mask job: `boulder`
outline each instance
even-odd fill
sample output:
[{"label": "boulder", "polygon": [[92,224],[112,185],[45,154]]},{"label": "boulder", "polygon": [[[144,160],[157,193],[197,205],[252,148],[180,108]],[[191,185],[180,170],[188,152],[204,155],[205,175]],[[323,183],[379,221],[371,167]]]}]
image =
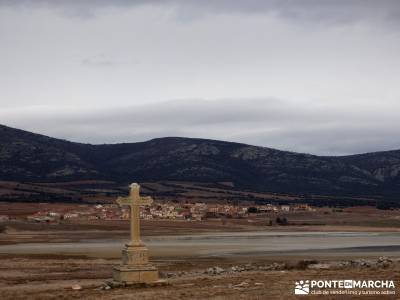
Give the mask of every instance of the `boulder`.
[{"label": "boulder", "polygon": [[209,275],[219,275],[225,272],[226,271],[222,268],[217,266],[213,267],[211,267],[207,269],[204,273],[205,273]]},{"label": "boulder", "polygon": [[312,264],[308,265],[308,269],[330,269],[331,267],[331,265],[327,263],[319,263],[315,264]]},{"label": "boulder", "polygon": [[82,290],[82,286],[81,286],[78,284],[74,284],[71,286],[72,290]]}]

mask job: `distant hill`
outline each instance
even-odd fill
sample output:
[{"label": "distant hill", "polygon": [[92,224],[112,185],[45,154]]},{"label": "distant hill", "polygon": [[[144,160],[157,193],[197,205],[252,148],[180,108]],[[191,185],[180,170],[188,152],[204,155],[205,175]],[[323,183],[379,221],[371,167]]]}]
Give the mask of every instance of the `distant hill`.
[{"label": "distant hill", "polygon": [[318,156],[277,150],[268,148],[214,140],[171,137],[154,139],[147,142],[95,145],[70,142],[0,125],[0,180],[23,182],[55,182],[89,180],[109,180],[123,184],[135,181],[141,182],[166,181],[207,182],[231,182],[235,188],[245,190],[309,195],[307,194],[356,196],[375,198],[396,199],[400,194],[400,150],[336,157]]}]

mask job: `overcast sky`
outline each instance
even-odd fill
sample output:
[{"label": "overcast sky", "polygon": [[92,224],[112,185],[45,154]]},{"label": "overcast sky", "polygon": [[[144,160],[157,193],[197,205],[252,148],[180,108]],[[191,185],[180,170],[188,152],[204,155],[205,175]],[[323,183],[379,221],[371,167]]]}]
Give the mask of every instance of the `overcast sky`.
[{"label": "overcast sky", "polygon": [[131,0],[0,0],[0,124],[6,125],[74,141],[95,143],[136,142],[164,136],[180,136],[219,139],[316,154],[338,155],[400,148],[400,1],[316,0],[209,0]]}]

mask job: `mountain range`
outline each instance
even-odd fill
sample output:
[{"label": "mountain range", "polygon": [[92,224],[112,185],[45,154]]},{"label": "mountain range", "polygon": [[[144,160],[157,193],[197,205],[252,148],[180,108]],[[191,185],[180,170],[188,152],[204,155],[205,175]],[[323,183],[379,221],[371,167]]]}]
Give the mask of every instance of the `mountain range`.
[{"label": "mountain range", "polygon": [[243,190],[306,195],[310,194],[325,195],[360,196],[375,199],[396,199],[400,194],[400,150],[370,153],[346,156],[320,156],[284,151],[238,143],[204,139],[173,137],[158,138],[144,142],[96,145],[71,142],[0,125],[0,180],[22,182],[60,182],[84,180],[111,180],[122,184],[132,182],[180,181],[187,182],[228,182],[235,188]]}]

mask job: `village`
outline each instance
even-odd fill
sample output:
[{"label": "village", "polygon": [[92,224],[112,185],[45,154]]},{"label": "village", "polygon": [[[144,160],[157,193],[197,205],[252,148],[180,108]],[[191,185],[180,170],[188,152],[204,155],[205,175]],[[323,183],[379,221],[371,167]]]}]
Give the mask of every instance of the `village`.
[{"label": "village", "polygon": [[[220,218],[237,219],[244,219],[252,216],[267,214],[276,214],[300,211],[304,212],[306,211],[311,212],[317,209],[307,204],[295,204],[277,205],[273,204],[257,205],[243,205],[221,204],[197,202],[195,203],[183,203],[167,202],[165,203],[155,202],[150,206],[140,208],[140,218],[144,220],[162,219],[190,221],[201,221],[207,219],[216,219]],[[94,205],[84,204],[69,206],[49,206],[43,203],[38,211],[24,217],[26,221],[40,223],[51,223],[99,220],[128,220],[130,215],[129,208],[121,208],[116,204],[98,204]],[[16,218],[8,215],[0,215],[0,222],[8,221]]]}]

